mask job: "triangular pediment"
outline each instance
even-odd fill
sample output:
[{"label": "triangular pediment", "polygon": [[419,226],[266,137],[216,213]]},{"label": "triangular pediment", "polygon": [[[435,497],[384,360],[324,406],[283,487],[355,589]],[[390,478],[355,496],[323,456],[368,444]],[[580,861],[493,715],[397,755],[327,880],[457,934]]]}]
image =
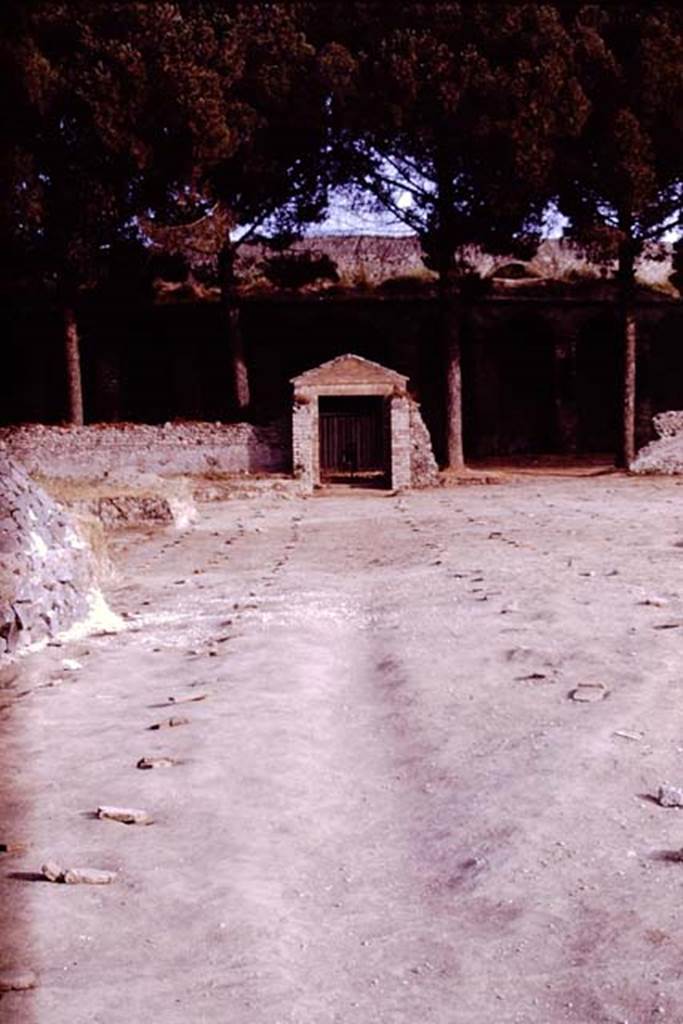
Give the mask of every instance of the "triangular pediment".
[{"label": "triangular pediment", "polygon": [[359,384],[357,385],[377,385],[375,384],[405,386],[407,377],[368,359],[352,354],[345,354],[315,367],[292,379],[291,383],[298,387],[310,387]]}]

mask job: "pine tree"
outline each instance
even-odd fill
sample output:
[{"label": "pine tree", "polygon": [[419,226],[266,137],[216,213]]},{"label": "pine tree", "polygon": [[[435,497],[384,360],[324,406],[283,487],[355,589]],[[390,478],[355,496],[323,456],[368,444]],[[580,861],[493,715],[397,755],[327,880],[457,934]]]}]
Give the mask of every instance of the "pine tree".
[{"label": "pine tree", "polygon": [[295,237],[302,225],[322,218],[327,194],[322,169],[325,126],[324,94],[315,75],[315,54],[298,21],[298,4],[285,2],[262,4],[222,1],[214,3],[175,4],[172,16],[160,21],[153,10],[135,5],[143,58],[148,74],[144,136],[152,150],[154,171],[145,177],[145,200],[148,211],[162,224],[182,223],[187,220],[218,217],[225,228],[218,241],[215,256],[225,327],[231,354],[233,407],[243,413],[250,403],[249,384],[239,317],[239,300],[235,268],[238,249],[257,234]]},{"label": "pine tree", "polygon": [[17,10],[3,36],[1,58],[4,99],[0,172],[0,216],[11,278],[35,292],[48,294],[59,310],[63,327],[67,417],[70,423],[81,424],[84,418],[80,368],[77,308],[80,291],[95,284],[105,270],[109,245],[131,232],[129,221],[133,207],[133,183],[145,160],[145,148],[136,136],[136,76],[144,73],[131,64],[131,54],[116,36],[116,24],[108,5],[66,4],[36,1]]},{"label": "pine tree", "polygon": [[635,455],[637,327],[635,305],[636,263],[648,242],[659,240],[666,229],[680,224],[683,187],[683,16],[677,4],[657,3],[648,5],[614,4],[564,4],[564,13],[574,38],[580,81],[592,107],[583,132],[563,153],[558,185],[562,210],[570,218],[570,236],[604,262],[615,258],[623,341],[622,436],[618,462],[627,469]]},{"label": "pine tree", "polygon": [[447,465],[457,470],[463,467],[460,331],[462,307],[472,273],[467,257],[472,247],[529,256],[540,235],[544,211],[551,194],[558,139],[577,132],[586,114],[586,102],[573,74],[571,41],[556,9],[550,4],[514,3],[506,4],[441,2],[394,5],[380,1],[338,5],[333,36],[329,11],[317,30],[328,45],[321,45],[321,64],[328,72],[336,103],[335,120],[337,171],[419,234],[427,264],[438,272],[447,405]]}]

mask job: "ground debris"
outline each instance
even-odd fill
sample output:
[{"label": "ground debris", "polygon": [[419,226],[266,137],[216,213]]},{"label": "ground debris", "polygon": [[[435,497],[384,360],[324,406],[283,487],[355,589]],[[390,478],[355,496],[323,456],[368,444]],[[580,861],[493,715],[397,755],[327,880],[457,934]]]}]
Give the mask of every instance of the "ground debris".
[{"label": "ground debris", "polygon": [[11,840],[7,841],[0,841],[0,854],[13,855],[23,854],[27,848],[27,843],[16,840]]},{"label": "ground debris", "polygon": [[657,799],[660,805],[664,807],[683,807],[683,788],[673,786],[669,784],[664,784],[659,787]]},{"label": "ground debris", "polygon": [[41,874],[49,881],[55,883],[97,885],[109,884],[116,879],[116,872],[85,867],[64,868],[52,860],[41,866]]},{"label": "ground debris", "polygon": [[16,991],[27,991],[35,988],[37,983],[37,978],[35,973],[30,970],[2,970],[0,973],[0,993]]},{"label": "ground debris", "polygon": [[576,688],[570,691],[569,696],[572,701],[589,703],[601,701],[606,698],[609,692],[606,686],[601,682],[590,682],[586,683],[579,683]]},{"label": "ground debris", "polygon": [[613,736],[633,741],[641,741],[644,735],[642,732],[631,730],[620,729],[613,732]]},{"label": "ground debris", "polygon": [[153,820],[147,812],[139,809],[108,806],[98,806],[96,814],[97,818],[120,822],[125,824],[142,825],[146,825],[151,824]]},{"label": "ground debris", "polygon": [[157,768],[169,768],[174,766],[177,762],[173,759],[169,757],[143,757],[138,760],[136,767],[142,770],[149,770]]},{"label": "ground debris", "polygon": [[188,724],[191,721],[187,718],[177,717],[171,717],[163,722],[154,723],[148,727],[148,731],[155,731],[164,728],[173,728]]}]

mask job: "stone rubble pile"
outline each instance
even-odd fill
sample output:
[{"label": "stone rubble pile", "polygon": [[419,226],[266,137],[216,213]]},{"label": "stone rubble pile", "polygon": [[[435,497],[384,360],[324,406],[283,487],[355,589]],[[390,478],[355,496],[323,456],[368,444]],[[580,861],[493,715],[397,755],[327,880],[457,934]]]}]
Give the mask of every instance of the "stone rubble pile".
[{"label": "stone rubble pile", "polygon": [[[96,518],[108,530],[152,523],[159,526],[172,525],[179,529],[185,529],[197,520],[198,514],[191,484],[188,478],[180,477],[171,479],[148,473],[132,473],[128,472],[108,476],[105,481],[77,481],[72,493],[63,493],[63,488],[56,487],[56,496],[67,504],[68,508],[77,514]],[[46,480],[46,487],[50,490],[54,483]]]},{"label": "stone rubble pile", "polygon": [[667,411],[653,417],[653,423],[658,439],[645,446],[638,454],[631,466],[633,472],[643,474],[663,474],[672,475],[683,474],[683,411]]},{"label": "stone rubble pile", "polygon": [[52,637],[88,616],[96,588],[96,564],[90,547],[79,534],[69,514],[32,481],[26,471],[0,446],[0,656],[13,652],[19,643],[23,645]]}]

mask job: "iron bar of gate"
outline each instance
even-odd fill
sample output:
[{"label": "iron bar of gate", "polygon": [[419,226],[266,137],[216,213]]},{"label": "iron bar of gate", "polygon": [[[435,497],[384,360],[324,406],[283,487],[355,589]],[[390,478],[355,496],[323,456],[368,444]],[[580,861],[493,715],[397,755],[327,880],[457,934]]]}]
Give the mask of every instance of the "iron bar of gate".
[{"label": "iron bar of gate", "polygon": [[363,413],[335,413],[322,413],[321,420],[321,463],[324,470],[345,472],[374,471],[383,469],[384,430],[381,416]]}]

